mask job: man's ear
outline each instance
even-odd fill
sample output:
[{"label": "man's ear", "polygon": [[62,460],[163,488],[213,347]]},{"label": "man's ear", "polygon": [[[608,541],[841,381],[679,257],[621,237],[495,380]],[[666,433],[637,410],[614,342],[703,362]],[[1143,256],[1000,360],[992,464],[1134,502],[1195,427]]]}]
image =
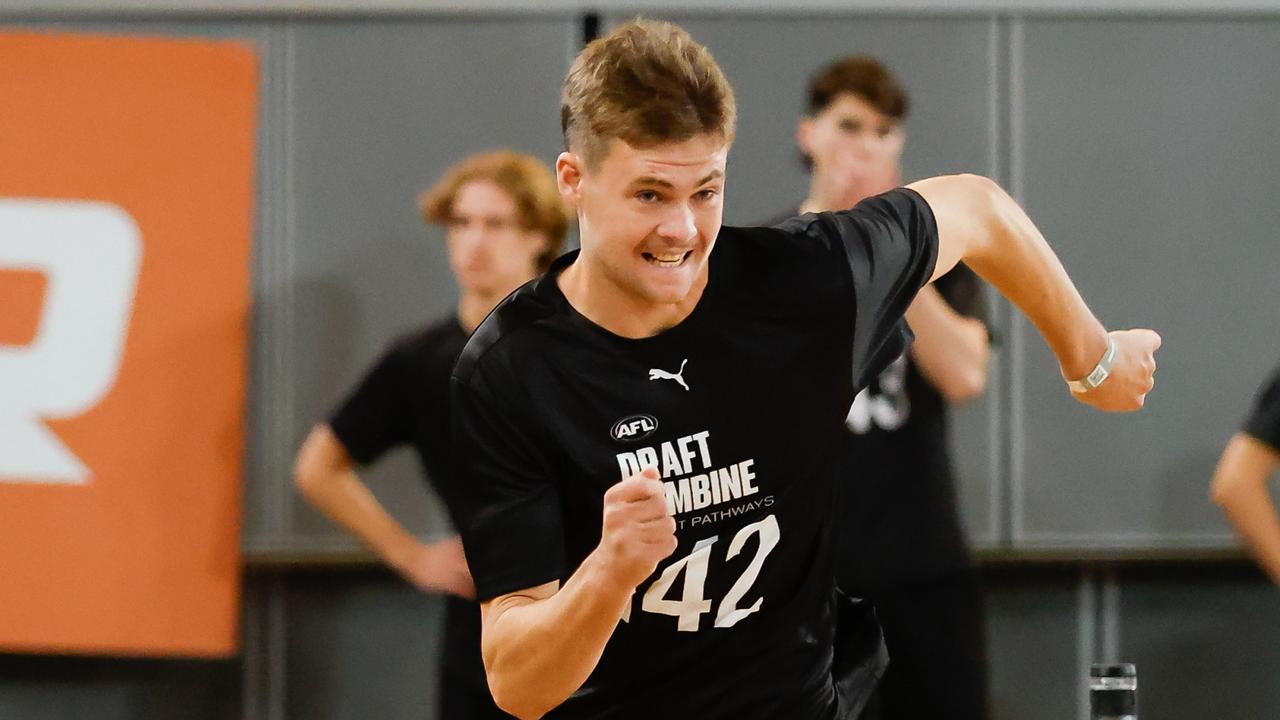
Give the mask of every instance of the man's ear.
[{"label": "man's ear", "polygon": [[797,124],[795,139],[798,147],[806,156],[813,157],[812,147],[811,149],[812,136],[814,129],[814,120],[807,116],[803,116]]},{"label": "man's ear", "polygon": [[891,137],[893,142],[892,151],[895,159],[900,162],[903,153],[907,135],[905,127],[899,125],[895,128]]},{"label": "man's ear", "polygon": [[581,157],[576,153],[565,151],[557,157],[555,168],[557,184],[560,194],[566,203],[575,208],[578,207],[581,195],[581,185],[583,173],[583,165]]}]

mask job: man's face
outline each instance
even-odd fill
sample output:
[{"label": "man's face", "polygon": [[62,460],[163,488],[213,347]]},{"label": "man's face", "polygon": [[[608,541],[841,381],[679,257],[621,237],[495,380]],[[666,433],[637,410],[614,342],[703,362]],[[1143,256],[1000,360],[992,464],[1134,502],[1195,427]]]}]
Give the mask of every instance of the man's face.
[{"label": "man's face", "polygon": [[462,291],[484,294],[507,293],[536,274],[536,259],[548,243],[542,233],[523,229],[520,224],[515,201],[497,185],[487,180],[475,180],[463,184],[458,190],[451,205],[451,215],[446,234],[451,267]]},{"label": "man's face", "polygon": [[681,303],[705,279],[708,258],[722,223],[724,183],[728,146],[721,138],[702,134],[687,141],[635,148],[617,139],[611,140],[598,167],[588,168],[576,153],[562,153],[556,168],[563,197],[577,208],[582,245],[580,260],[632,300],[650,304]]},{"label": "man's face", "polygon": [[842,93],[818,115],[802,119],[796,137],[801,148],[812,160],[815,174],[831,182],[865,188],[875,186],[868,194],[878,193],[896,186],[899,181],[901,155],[906,136],[898,120],[881,113],[859,96],[852,93]]}]

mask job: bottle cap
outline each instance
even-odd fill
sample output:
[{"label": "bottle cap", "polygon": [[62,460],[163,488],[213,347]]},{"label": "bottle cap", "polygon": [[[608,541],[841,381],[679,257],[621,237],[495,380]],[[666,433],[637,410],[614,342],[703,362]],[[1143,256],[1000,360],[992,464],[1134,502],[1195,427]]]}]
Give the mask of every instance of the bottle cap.
[{"label": "bottle cap", "polygon": [[1136,665],[1132,663],[1096,663],[1091,665],[1090,676],[1094,678],[1136,678]]}]

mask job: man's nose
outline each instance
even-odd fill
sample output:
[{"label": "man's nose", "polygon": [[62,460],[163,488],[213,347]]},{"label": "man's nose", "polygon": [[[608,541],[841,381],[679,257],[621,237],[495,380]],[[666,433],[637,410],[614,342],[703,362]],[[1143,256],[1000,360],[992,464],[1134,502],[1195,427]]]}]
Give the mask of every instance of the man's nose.
[{"label": "man's nose", "polygon": [[671,209],[664,217],[657,229],[657,234],[665,239],[683,243],[696,237],[697,231],[693,210],[686,204],[681,204]]},{"label": "man's nose", "polygon": [[857,134],[852,141],[852,147],[858,156],[865,159],[870,159],[879,156],[883,151],[883,144],[882,139],[878,137],[872,132],[866,131]]}]

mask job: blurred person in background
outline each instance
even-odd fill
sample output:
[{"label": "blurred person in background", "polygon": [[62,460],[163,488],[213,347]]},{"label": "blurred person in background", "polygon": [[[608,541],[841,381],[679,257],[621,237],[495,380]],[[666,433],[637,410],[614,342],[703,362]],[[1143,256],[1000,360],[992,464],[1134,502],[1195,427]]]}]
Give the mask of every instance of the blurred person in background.
[{"label": "blurred person in background", "polygon": [[430,543],[420,541],[385,510],[356,472],[398,446],[411,446],[439,496],[452,480],[449,377],[470,334],[501,299],[546,268],[562,247],[570,219],[550,169],[534,158],[507,150],[471,156],[449,168],[438,182],[420,197],[425,222],[444,226],[450,264],[460,290],[456,310],[393,342],[327,420],[315,426],[299,451],[295,466],[295,484],[308,503],[363,542],[387,565],[423,592],[447,592],[439,717],[451,720],[510,717],[496,707],[488,690],[480,652],[480,617],[473,586],[458,536]]},{"label": "blurred person in background", "polygon": [[1212,499],[1224,509],[1229,520],[1252,551],[1258,562],[1274,583],[1280,584],[1280,520],[1266,484],[1280,465],[1280,366],[1278,366],[1256,397],[1253,407],[1241,430],[1230,439],[1219,462],[1212,483]]},{"label": "blurred person in background", "polygon": [[[920,291],[905,314],[916,341],[857,395],[847,418],[842,460],[848,482],[842,485],[836,578],[845,593],[872,600],[883,629],[891,661],[879,690],[879,714],[887,720],[932,717],[963,719],[987,717],[984,631],[981,590],[973,571],[960,523],[948,438],[948,407],[980,396],[985,388],[989,351],[982,283],[968,267],[961,264]],[[839,211],[900,185],[908,96],[901,84],[883,64],[869,56],[838,58],[811,77],[807,92],[807,109],[797,128],[797,141],[811,174],[809,195],[793,214]]]}]

